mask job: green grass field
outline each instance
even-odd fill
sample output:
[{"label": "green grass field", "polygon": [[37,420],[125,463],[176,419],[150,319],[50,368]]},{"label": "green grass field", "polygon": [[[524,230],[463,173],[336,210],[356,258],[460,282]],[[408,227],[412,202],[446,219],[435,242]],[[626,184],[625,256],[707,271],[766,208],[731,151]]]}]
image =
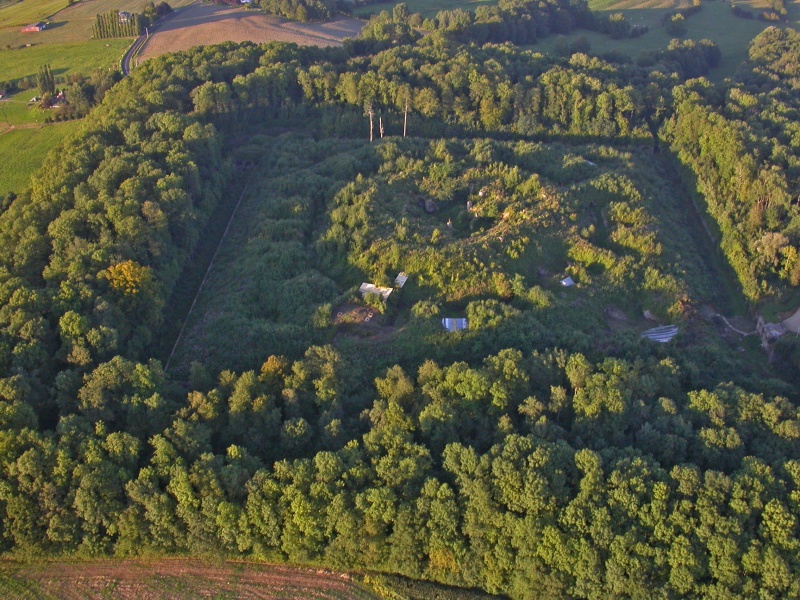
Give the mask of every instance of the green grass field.
[{"label": "green grass field", "polygon": [[[718,82],[734,74],[739,65],[747,58],[747,51],[750,41],[770,24],[756,19],[746,20],[734,16],[729,3],[715,0],[705,1],[700,12],[686,19],[687,32],[682,39],[710,39],[719,45],[722,55],[722,64],[709,77]],[[592,54],[601,54],[613,51],[625,53],[635,60],[641,54],[652,51],[666,49],[672,38],[661,25],[661,17],[671,9],[663,6],[659,8],[621,8],[641,5],[635,0],[622,0],[609,5],[608,9],[598,9],[622,13],[632,25],[650,25],[650,31],[641,37],[633,39],[615,40],[604,34],[580,30],[576,30],[566,37],[568,42],[584,35],[590,41]],[[552,36],[544,39],[532,48],[543,53],[555,52],[557,38]],[[795,2],[787,6],[791,20],[794,24],[800,16],[800,6]],[[754,0],[749,10],[758,11],[763,0]],[[605,0],[597,0],[597,5],[602,5]]]},{"label": "green grass field", "polygon": [[[62,10],[51,14],[48,29],[37,33],[22,33],[20,26],[7,26],[0,24],[0,49],[9,45],[14,49],[29,43],[36,46],[88,41],[92,36],[92,27],[97,14],[103,14],[113,10],[126,10],[132,12],[142,12],[148,0],[85,0],[64,8],[65,4],[64,0],[59,0]],[[22,2],[4,9],[0,9],[0,19],[5,11],[31,15],[33,10],[25,7],[37,6],[35,0],[22,0]],[[189,4],[194,0],[175,0],[169,4],[176,9]],[[24,21],[24,24],[40,19],[32,18]]]},{"label": "green grass field", "polygon": [[7,81],[12,81],[35,75],[43,64],[49,64],[53,73],[56,77],[77,73],[90,73],[98,69],[105,69],[116,65],[130,44],[130,39],[110,39],[108,40],[93,40],[80,43],[72,43],[53,45],[39,45],[28,48],[0,51],[0,79]]},{"label": "green grass field", "polygon": [[[666,12],[690,6],[689,0],[589,0],[589,6],[593,11],[623,13],[632,25],[649,25],[650,31],[639,39],[615,40],[603,34],[578,29],[566,37],[568,42],[583,35],[590,41],[592,54],[601,54],[612,51],[623,52],[634,59],[643,53],[666,48],[672,38],[666,33],[661,24],[662,17]],[[719,44],[724,62],[710,77],[718,82],[734,74],[739,65],[747,56],[747,50],[750,40],[771,24],[757,19],[747,20],[736,17],[732,13],[730,3],[723,0],[704,0],[702,11],[686,19],[687,33],[683,39],[709,39]],[[492,0],[407,0],[410,12],[420,12],[426,17],[431,17],[441,10],[460,8],[473,10],[482,4],[497,4]],[[355,13],[358,17],[393,8],[400,0],[358,8]],[[769,7],[769,0],[740,0],[735,3],[757,14]],[[548,54],[555,52],[557,37],[551,36],[543,40],[532,49]],[[790,24],[800,25],[800,0],[787,2]]]},{"label": "green grass field", "polygon": [[0,6],[0,28],[11,27],[21,27],[34,22],[45,20],[67,6],[67,0],[23,0],[14,4],[4,6]]},{"label": "green grass field", "polygon": [[[0,82],[12,82],[36,75],[42,65],[49,64],[57,79],[76,73],[87,74],[100,69],[115,68],[130,43],[130,39],[91,40],[92,27],[96,14],[116,10],[142,11],[148,0],[85,0],[68,7],[66,0],[22,0],[15,3],[6,1],[0,4]],[[36,94],[35,90],[24,90],[11,99],[0,104],[0,153],[4,158],[0,171],[0,195],[12,190],[18,192],[27,187],[31,175],[41,163],[48,151],[79,125],[75,123],[64,123],[37,129],[47,115],[38,108],[28,106],[27,101]],[[51,27],[42,32],[27,34],[21,32],[20,27],[39,20],[48,20]],[[188,4],[193,0],[176,0],[171,3],[175,9]]]},{"label": "green grass field", "polygon": [[0,154],[3,158],[0,168],[0,197],[11,191],[18,193],[29,187],[30,177],[35,172],[45,159],[50,150],[61,143],[65,138],[80,127],[81,123],[77,121],[59,123],[37,128],[14,129],[0,134]]},{"label": "green grass field", "polygon": [[38,93],[36,90],[25,90],[18,93],[7,100],[0,101],[0,134],[11,128],[20,126],[39,125],[44,124],[47,113],[39,108],[37,104],[29,104],[29,100]]}]

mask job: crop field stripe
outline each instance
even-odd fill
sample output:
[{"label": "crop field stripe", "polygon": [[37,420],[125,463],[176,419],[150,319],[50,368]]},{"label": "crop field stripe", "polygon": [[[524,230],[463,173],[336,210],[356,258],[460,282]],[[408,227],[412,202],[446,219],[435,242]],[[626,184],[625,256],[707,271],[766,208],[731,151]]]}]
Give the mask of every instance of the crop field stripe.
[{"label": "crop field stripe", "polygon": [[185,317],[177,338],[172,348],[164,369],[165,373],[169,370],[170,364],[177,347],[183,335],[187,323],[210,272],[219,253],[221,247],[227,235],[234,220],[245,193],[248,189],[254,173],[251,174],[241,193],[236,205],[230,217],[227,225],[222,235],[202,280],[198,288],[188,312]]}]

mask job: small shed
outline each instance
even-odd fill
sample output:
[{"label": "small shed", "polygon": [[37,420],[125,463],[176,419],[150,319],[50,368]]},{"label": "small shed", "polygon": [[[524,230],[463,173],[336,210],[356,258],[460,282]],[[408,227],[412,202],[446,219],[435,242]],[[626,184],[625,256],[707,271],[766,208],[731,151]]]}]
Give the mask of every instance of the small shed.
[{"label": "small shed", "polygon": [[124,11],[119,11],[118,14],[118,20],[120,24],[123,24],[128,23],[132,16],[132,14],[128,12]]},{"label": "small shed", "polygon": [[371,283],[365,283],[367,282],[361,284],[359,291],[361,293],[362,297],[366,297],[368,295],[376,295],[380,296],[383,301],[386,301],[394,289],[392,288],[377,286]]},{"label": "small shed", "polygon": [[441,321],[444,329],[451,333],[468,329],[468,322],[466,318],[443,318]]},{"label": "small shed", "polygon": [[645,331],[641,334],[642,338],[661,343],[665,343],[670,341],[678,334],[678,327],[675,325],[669,325],[652,328]]},{"label": "small shed", "polygon": [[48,25],[44,22],[38,22],[29,25],[22,29],[22,32],[39,32],[44,30]]},{"label": "small shed", "polygon": [[404,286],[408,279],[408,275],[404,272],[400,272],[397,276],[394,283],[396,288],[401,288]]},{"label": "small shed", "polygon": [[560,281],[561,285],[565,287],[571,287],[576,285],[575,281],[569,276],[566,277]]}]

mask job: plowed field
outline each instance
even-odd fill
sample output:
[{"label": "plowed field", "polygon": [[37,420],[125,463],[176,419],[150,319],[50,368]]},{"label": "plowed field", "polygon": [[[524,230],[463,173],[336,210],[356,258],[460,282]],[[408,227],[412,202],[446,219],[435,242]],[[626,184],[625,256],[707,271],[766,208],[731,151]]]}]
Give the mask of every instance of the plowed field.
[{"label": "plowed field", "polygon": [[345,38],[357,36],[364,24],[356,19],[340,18],[324,23],[299,23],[269,16],[259,12],[221,5],[197,4],[185,9],[166,22],[147,42],[141,54],[142,59],[191,48],[195,46],[221,43],[226,41],[266,43],[274,41],[293,42],[300,45],[339,46]]},{"label": "plowed field", "polygon": [[87,599],[114,598],[118,600],[178,599],[205,598],[330,600],[337,599],[372,600],[377,598],[352,581],[348,575],[334,573],[330,571],[246,563],[225,562],[213,563],[189,559],[165,559],[161,560],[112,560],[77,562],[51,562],[28,565],[6,562],[0,563],[0,597],[8,600],[57,598],[62,599]]}]

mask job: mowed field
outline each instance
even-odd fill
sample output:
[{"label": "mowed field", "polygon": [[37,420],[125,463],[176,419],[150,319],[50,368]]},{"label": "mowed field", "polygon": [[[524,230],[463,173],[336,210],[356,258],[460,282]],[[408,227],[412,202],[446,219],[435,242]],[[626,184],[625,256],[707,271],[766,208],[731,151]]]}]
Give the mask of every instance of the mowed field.
[{"label": "mowed field", "polygon": [[58,123],[36,128],[20,128],[0,133],[0,154],[3,158],[0,168],[0,197],[11,191],[19,193],[28,188],[32,173],[36,171],[50,151],[58,145],[82,124],[78,121]]},{"label": "mowed field", "polygon": [[26,0],[14,4],[0,5],[0,28],[16,26],[21,27],[34,22],[44,20],[67,6],[67,0]]},{"label": "mowed field", "polygon": [[250,563],[220,562],[207,562],[189,559],[163,559],[159,560],[117,560],[48,562],[28,565],[14,562],[0,563],[0,596],[6,600],[38,599],[85,600],[112,598],[119,600],[148,598],[173,599],[213,598],[258,599],[373,600],[378,598],[345,575],[327,571]]},{"label": "mowed field", "polygon": [[[148,0],[82,0],[68,7],[67,0],[22,0],[14,3],[0,0],[0,83],[21,81],[35,76],[43,65],[49,64],[58,86],[62,85],[68,76],[76,73],[87,75],[101,69],[118,68],[118,62],[131,43],[131,39],[92,39],[92,28],[96,15],[114,10],[143,11]],[[33,96],[38,95],[36,89],[27,89],[18,93],[8,101],[0,102],[0,154],[4,159],[0,167],[0,195],[12,191],[19,193],[27,187],[31,175],[38,167],[48,152],[77,127],[79,123],[63,123],[35,129],[43,124],[47,114],[26,102]],[[48,29],[35,33],[22,33],[21,27],[36,21],[49,21]],[[171,0],[171,5],[176,8],[189,4],[194,0]]]},{"label": "mowed field", "polygon": [[[148,0],[84,0],[77,2],[71,6],[67,6],[66,0],[45,0],[41,4],[36,0],[23,0],[22,2],[0,9],[0,48],[9,44],[14,47],[30,43],[35,45],[46,44],[56,44],[87,41],[92,38],[92,27],[97,14],[103,14],[115,10],[124,10],[130,12],[142,12]],[[50,25],[44,31],[35,33],[23,33],[20,27],[39,20],[48,21]],[[190,4],[195,0],[173,0],[170,4],[174,10]]]},{"label": "mowed field", "polygon": [[193,46],[215,44],[227,41],[266,43],[275,41],[296,43],[300,45],[339,46],[345,38],[357,37],[364,23],[355,19],[341,18],[325,23],[299,23],[269,16],[263,13],[224,5],[198,4],[187,8],[164,24],[147,42],[141,54],[143,59],[171,52],[185,50]]},{"label": "mowed field", "polygon": [[130,44],[131,39],[107,39],[57,44],[37,45],[10,50],[0,50],[0,81],[13,81],[36,75],[42,65],[49,64],[52,72],[57,78],[75,73],[89,74],[99,69],[115,67]]},{"label": "mowed field", "polygon": [[[67,0],[23,0],[14,4],[0,6],[0,81],[11,81],[37,74],[40,65],[49,64],[56,77],[76,72],[88,73],[97,69],[115,66],[131,43],[131,39],[92,39],[92,26],[97,15],[114,10],[126,10],[132,12],[142,12],[148,0],[83,0],[67,7]],[[46,21],[50,24],[44,31],[33,33],[23,33],[20,28],[35,21]],[[173,0],[169,3],[176,9],[189,4],[194,0]]]}]

